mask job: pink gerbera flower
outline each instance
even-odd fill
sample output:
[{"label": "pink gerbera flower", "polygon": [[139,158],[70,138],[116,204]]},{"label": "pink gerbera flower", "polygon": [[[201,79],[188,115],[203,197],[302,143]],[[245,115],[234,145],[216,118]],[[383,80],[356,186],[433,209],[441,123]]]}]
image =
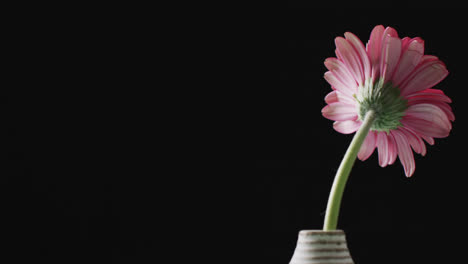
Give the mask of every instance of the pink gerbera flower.
[{"label": "pink gerbera flower", "polygon": [[395,29],[379,25],[374,28],[366,47],[353,33],[345,32],[345,38],[339,37],[335,39],[337,58],[329,58],[325,60],[325,65],[329,71],[325,73],[325,78],[332,87],[333,91],[326,96],[325,100],[327,104],[322,111],[323,116],[334,121],[333,127],[337,131],[344,134],[354,133],[359,129],[367,111],[372,110],[375,114],[375,119],[358,154],[359,160],[366,160],[378,147],[379,164],[383,167],[394,163],[398,156],[404,168],[406,176],[410,177],[415,172],[415,162],[411,148],[417,153],[425,156],[426,148],[423,138],[429,145],[434,145],[434,138],[443,138],[448,136],[455,118],[450,106],[451,99],[440,90],[431,88],[447,77],[448,72],[443,62],[433,55],[424,55],[424,42],[420,37],[412,38],[407,37],[400,39]]}]

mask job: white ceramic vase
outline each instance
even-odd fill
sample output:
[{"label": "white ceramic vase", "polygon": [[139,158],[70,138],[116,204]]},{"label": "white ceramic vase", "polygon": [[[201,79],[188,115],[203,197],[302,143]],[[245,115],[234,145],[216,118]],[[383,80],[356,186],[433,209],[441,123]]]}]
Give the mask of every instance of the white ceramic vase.
[{"label": "white ceramic vase", "polygon": [[347,245],[345,234],[342,230],[325,231],[321,230],[303,230],[299,232],[297,244],[291,260],[289,264],[354,264],[349,252]]}]

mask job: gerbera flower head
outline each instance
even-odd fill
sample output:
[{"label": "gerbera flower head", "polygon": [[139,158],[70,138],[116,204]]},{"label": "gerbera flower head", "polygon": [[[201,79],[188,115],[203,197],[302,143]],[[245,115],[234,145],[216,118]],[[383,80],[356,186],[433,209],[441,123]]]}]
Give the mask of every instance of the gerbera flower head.
[{"label": "gerbera flower head", "polygon": [[346,38],[340,37],[335,38],[336,50],[336,58],[327,58],[324,63],[328,70],[324,76],[333,89],[325,98],[327,104],[322,110],[323,116],[334,121],[333,127],[337,131],[344,134],[354,133],[359,129],[367,111],[372,110],[376,114],[376,118],[358,154],[359,160],[366,160],[377,147],[380,166],[384,167],[395,162],[398,156],[404,168],[406,176],[411,177],[415,170],[413,151],[424,156],[426,152],[424,140],[432,146],[435,138],[443,138],[448,136],[455,118],[450,106],[451,100],[441,90],[432,88],[444,79],[448,74],[445,64],[435,56],[429,55],[424,55],[424,42],[420,37],[412,38],[407,37],[400,39],[395,29],[378,25],[372,31],[366,47],[354,34],[348,32],[344,34]]}]

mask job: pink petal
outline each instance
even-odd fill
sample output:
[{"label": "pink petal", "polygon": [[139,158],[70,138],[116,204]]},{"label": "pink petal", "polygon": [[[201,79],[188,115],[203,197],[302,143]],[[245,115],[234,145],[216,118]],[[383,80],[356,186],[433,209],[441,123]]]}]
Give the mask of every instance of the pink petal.
[{"label": "pink petal", "polygon": [[363,161],[369,158],[372,153],[373,153],[376,146],[376,136],[375,132],[371,131],[370,130],[364,141],[359,152],[358,153],[358,158],[362,161]]},{"label": "pink petal", "polygon": [[423,156],[425,156],[426,152],[426,147],[424,143],[421,138],[414,132],[404,127],[399,127],[398,130],[405,136],[408,141],[410,145],[416,153],[420,154]]},{"label": "pink petal", "polygon": [[434,122],[417,118],[409,117],[405,118],[403,118],[401,122],[405,126],[416,132],[418,135],[422,136],[426,136],[434,138],[443,138],[448,136],[450,131],[450,129],[444,128],[435,124]]},{"label": "pink petal", "polygon": [[451,122],[449,121],[447,116],[440,108],[433,104],[418,104],[414,105],[410,105],[406,112],[406,116],[413,117],[433,122],[439,126],[450,130],[452,127]]},{"label": "pink petal", "polygon": [[440,90],[436,89],[426,89],[415,93],[405,96],[408,101],[408,105],[423,104],[423,103],[436,105],[438,107],[445,113],[450,121],[454,121],[455,117],[450,106],[447,104],[453,101]]},{"label": "pink petal", "polygon": [[397,37],[393,37],[389,35],[384,35],[382,46],[382,53],[380,63],[380,68],[381,76],[383,76],[385,80],[391,80],[394,72],[397,66],[400,59],[401,51],[401,40]]},{"label": "pink petal", "polygon": [[380,72],[380,67],[375,67],[375,66],[380,64],[381,48],[383,33],[385,29],[382,25],[375,26],[371,33],[370,38],[366,46],[366,48],[372,67],[372,75],[375,80]]},{"label": "pink petal", "polygon": [[322,109],[322,115],[326,118],[332,120],[337,121],[356,120],[358,117],[357,113],[357,109],[355,105],[351,105],[342,103],[340,102],[336,102],[338,103],[333,103],[326,106]]},{"label": "pink petal", "polygon": [[427,89],[419,92],[424,93],[436,94],[445,95],[443,91],[439,89]]},{"label": "pink petal", "polygon": [[349,96],[336,90],[331,92],[325,97],[325,101],[328,105],[329,104],[337,102],[341,102],[346,104],[355,105],[356,103],[356,99],[353,97]]},{"label": "pink petal", "polygon": [[[449,97],[444,94],[441,90],[433,89],[427,89],[422,91],[405,96],[407,97],[405,98],[409,100],[420,99],[429,99],[438,101],[443,102],[451,103],[452,101]],[[440,91],[443,93],[439,93],[435,91]]]},{"label": "pink petal", "polygon": [[376,143],[376,145],[378,149],[379,165],[382,167],[387,167],[389,158],[388,160],[389,155],[388,148],[388,140],[386,135],[385,132],[377,132]]},{"label": "pink petal", "polygon": [[408,82],[408,81],[412,75],[413,74],[423,65],[425,65],[431,62],[435,62],[439,60],[438,57],[431,55],[423,55],[419,63],[411,73],[405,78],[401,81],[399,86],[403,85],[404,83]]},{"label": "pink petal", "polygon": [[352,45],[345,39],[341,37],[336,37],[335,42],[337,49],[337,55],[339,59],[343,61],[346,66],[350,71],[352,75],[359,85],[364,84],[364,75],[362,63],[357,53],[354,49]]},{"label": "pink petal", "polygon": [[406,50],[408,47],[412,39],[408,37],[404,37],[404,39],[403,37],[401,41],[402,43],[402,52]]},{"label": "pink petal", "polygon": [[393,137],[385,132],[380,131],[382,132],[375,132],[379,134],[377,134],[376,146],[378,147],[379,159],[379,165],[382,167],[393,164],[395,162],[397,155],[397,149],[396,144],[394,141]]},{"label": "pink petal", "polygon": [[344,82],[349,82],[354,81],[354,79],[350,70],[342,61],[338,59],[333,57],[328,57],[324,62],[324,64],[327,68],[329,70],[337,73],[338,77]]},{"label": "pink petal", "polygon": [[427,60],[416,67],[416,68],[409,76],[401,85],[400,87],[403,96],[404,96],[426,89],[430,88],[434,86],[444,79],[448,74],[448,72],[444,64],[439,60]]},{"label": "pink petal", "polygon": [[442,90],[438,89],[427,89],[420,92],[425,92],[435,94],[444,94],[444,92]]},{"label": "pink petal", "polygon": [[450,122],[446,114],[438,107],[432,104],[417,104],[409,107],[405,115],[401,121],[404,126],[410,128],[418,134],[423,135],[430,137],[442,138],[448,136],[449,133],[452,127]]},{"label": "pink petal", "polygon": [[435,144],[434,139],[431,137],[426,136],[422,135],[420,135],[428,144],[433,145]]},{"label": "pink petal", "polygon": [[333,128],[337,131],[343,134],[349,134],[353,133],[357,131],[361,125],[362,122],[360,121],[348,120],[344,121],[335,121],[333,125]]},{"label": "pink petal", "polygon": [[349,32],[344,33],[346,40],[353,46],[357,53],[363,66],[364,74],[364,80],[365,80],[371,77],[371,66],[370,61],[364,46],[360,39],[358,38],[353,34]]},{"label": "pink petal", "polygon": [[385,133],[387,137],[388,141],[388,164],[390,165],[394,163],[397,157],[398,152],[397,149],[396,144],[393,137],[389,134]]},{"label": "pink petal", "polygon": [[[336,75],[329,71],[327,71],[324,75],[325,80],[334,88],[337,90],[342,92],[343,93],[351,95],[355,93],[354,91],[358,88],[353,84],[347,84],[340,81],[336,76]],[[355,83],[354,80],[353,83]]]},{"label": "pink petal", "polygon": [[395,141],[398,152],[398,155],[401,162],[403,166],[405,171],[405,175],[408,177],[412,176],[415,170],[415,163],[413,154],[410,145],[403,134],[398,130],[392,130],[391,133]]},{"label": "pink petal", "polygon": [[397,68],[392,78],[394,84],[399,85],[416,67],[419,64],[424,53],[424,41],[419,38],[415,38],[407,41],[407,46],[402,43],[403,47],[402,48],[402,55]]},{"label": "pink petal", "polygon": [[391,37],[398,38],[398,34],[396,30],[394,28],[390,27],[386,27],[383,33],[383,37],[384,39],[386,35],[387,37],[387,35]]},{"label": "pink petal", "polygon": [[336,58],[327,58],[324,63],[328,70],[332,72],[336,79],[337,79],[343,84],[344,84],[347,89],[352,90],[349,92],[355,93],[358,87],[356,82],[350,71],[344,63]]},{"label": "pink petal", "polygon": [[455,117],[450,106],[447,103],[439,101],[440,100],[429,99],[413,98],[408,100],[408,105],[427,104],[431,104],[436,106],[440,108],[451,122],[455,120]]},{"label": "pink petal", "polygon": [[338,101],[337,91],[333,91],[329,93],[325,96],[325,102],[328,104],[339,102]]},{"label": "pink petal", "polygon": [[438,103],[431,102],[431,104],[433,104],[441,109],[446,115],[449,120],[453,122],[454,120],[455,122],[455,117],[452,111],[452,108],[446,103]]}]

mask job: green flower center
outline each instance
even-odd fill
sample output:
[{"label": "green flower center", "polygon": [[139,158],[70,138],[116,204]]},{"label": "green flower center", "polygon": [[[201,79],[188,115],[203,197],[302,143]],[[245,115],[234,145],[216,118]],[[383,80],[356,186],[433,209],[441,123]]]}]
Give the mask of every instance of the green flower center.
[{"label": "green flower center", "polygon": [[404,114],[407,108],[407,101],[400,96],[400,90],[390,82],[383,82],[382,78],[373,83],[371,79],[366,81],[364,86],[359,87],[358,94],[354,96],[359,103],[359,119],[364,120],[365,115],[371,108],[376,114],[376,118],[370,130],[379,131],[386,131],[387,133],[391,130],[396,129],[402,125],[400,121]]}]

